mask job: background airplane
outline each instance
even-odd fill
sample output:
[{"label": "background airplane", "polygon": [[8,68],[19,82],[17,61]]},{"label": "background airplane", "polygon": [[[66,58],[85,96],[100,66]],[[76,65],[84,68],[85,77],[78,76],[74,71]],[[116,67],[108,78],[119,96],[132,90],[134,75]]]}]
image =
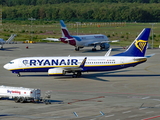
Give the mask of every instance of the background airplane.
[{"label": "background airplane", "polygon": [[54,38],[50,38],[42,39],[43,40],[56,41],[60,41],[67,44],[74,46],[75,46],[75,50],[78,51],[79,51],[80,48],[86,47],[93,46],[92,51],[96,51],[96,46],[99,45],[101,50],[106,49],[107,51],[110,47],[110,46],[109,42],[117,42],[120,40],[109,41],[109,40],[108,37],[102,34],[86,35],[78,35],[76,36],[70,35],[68,30],[63,20],[60,20],[61,29],[62,35],[62,37],[58,39]]},{"label": "background airplane", "polygon": [[5,41],[4,39],[0,38],[0,48],[2,49],[4,44],[6,44],[11,43],[16,35],[17,34],[10,34],[12,35],[8,38],[9,39]]},{"label": "background airplane", "polygon": [[79,35],[75,36],[71,35],[70,34],[63,20],[60,20],[60,21],[62,36],[60,39],[61,42],[69,44],[73,46],[75,46],[75,50],[78,51],[79,51],[79,49],[84,47],[93,46],[92,51],[96,51],[96,46],[99,45],[101,50],[106,49],[108,50],[110,47],[110,46],[109,42],[116,42],[119,40],[109,41],[109,40],[108,37],[102,34],[85,35]]},{"label": "background airplane", "polygon": [[82,72],[89,72],[108,71],[122,69],[130,67],[133,67],[139,64],[146,62],[147,58],[148,58],[154,55],[155,54],[145,56],[146,48],[147,48],[148,40],[150,32],[150,28],[145,28],[133,42],[128,49],[124,52],[111,56],[109,56],[111,49],[104,55],[106,56],[87,56],[89,57],[83,56],[75,56],[77,57],[70,56],[64,57],[66,56],[60,57],[29,57],[19,58],[15,59],[4,65],[4,68],[11,71],[19,76],[20,76],[20,72],[48,72],[49,75],[65,75],[68,73],[73,73],[72,77],[77,77],[81,76]]}]

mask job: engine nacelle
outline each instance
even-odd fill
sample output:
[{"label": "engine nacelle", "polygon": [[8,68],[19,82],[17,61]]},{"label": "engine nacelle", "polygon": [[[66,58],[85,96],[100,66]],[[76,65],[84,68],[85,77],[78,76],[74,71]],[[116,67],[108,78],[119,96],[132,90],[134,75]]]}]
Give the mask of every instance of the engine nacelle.
[{"label": "engine nacelle", "polygon": [[0,45],[0,49],[4,48],[3,47],[3,45]]},{"label": "engine nacelle", "polygon": [[104,49],[108,50],[110,48],[110,44],[106,43],[101,43],[100,46],[101,50]]},{"label": "engine nacelle", "polygon": [[61,68],[52,68],[48,70],[48,75],[55,75],[53,76],[65,75],[65,71]]}]

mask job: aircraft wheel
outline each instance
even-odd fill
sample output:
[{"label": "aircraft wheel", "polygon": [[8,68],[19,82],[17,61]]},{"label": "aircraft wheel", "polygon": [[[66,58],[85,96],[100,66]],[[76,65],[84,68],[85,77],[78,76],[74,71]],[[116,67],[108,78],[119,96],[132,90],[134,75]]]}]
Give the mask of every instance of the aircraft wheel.
[{"label": "aircraft wheel", "polygon": [[96,48],[92,48],[92,51],[96,51]]},{"label": "aircraft wheel", "polygon": [[72,78],[76,78],[76,76],[78,75],[74,74],[73,73]]},{"label": "aircraft wheel", "polygon": [[62,74],[63,72],[63,76],[64,75],[67,73],[63,70]]},{"label": "aircraft wheel", "polygon": [[76,46],[75,51],[79,51],[79,47],[77,47]]},{"label": "aircraft wheel", "polygon": [[18,73],[17,76],[18,77],[22,76]]},{"label": "aircraft wheel", "polygon": [[103,47],[100,47],[100,50],[103,50]]},{"label": "aircraft wheel", "polygon": [[77,72],[77,77],[79,77],[83,74],[81,72]]}]

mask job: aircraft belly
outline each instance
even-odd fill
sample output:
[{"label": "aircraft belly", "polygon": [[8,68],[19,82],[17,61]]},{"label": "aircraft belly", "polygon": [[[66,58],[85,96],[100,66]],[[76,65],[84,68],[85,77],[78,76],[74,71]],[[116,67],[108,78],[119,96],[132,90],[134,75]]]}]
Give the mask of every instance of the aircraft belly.
[{"label": "aircraft belly", "polygon": [[114,65],[110,65],[106,66],[108,65],[102,66],[88,66],[84,68],[83,69],[84,73],[86,71],[92,71],[90,72],[95,71],[108,71],[121,69],[129,67],[133,67],[141,63],[145,62],[146,61],[142,61],[140,62],[127,64],[123,64],[122,66],[122,64],[116,65],[112,64]]},{"label": "aircraft belly", "polygon": [[84,47],[86,42],[82,41],[81,42],[77,41],[76,42],[76,46],[80,47]]},{"label": "aircraft belly", "polygon": [[20,72],[47,72],[49,71],[47,70],[51,68],[22,68],[22,69],[13,70],[11,71],[17,73]]}]

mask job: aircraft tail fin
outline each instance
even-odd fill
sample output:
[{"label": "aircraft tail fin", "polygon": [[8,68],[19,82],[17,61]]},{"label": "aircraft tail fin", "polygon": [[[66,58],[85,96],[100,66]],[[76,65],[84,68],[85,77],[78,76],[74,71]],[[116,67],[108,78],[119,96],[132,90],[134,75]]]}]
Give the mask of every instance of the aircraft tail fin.
[{"label": "aircraft tail fin", "polygon": [[138,36],[129,47],[125,52],[114,55],[115,56],[133,56],[140,57],[144,57],[147,47],[149,37],[151,29],[149,28],[144,28],[140,34]]},{"label": "aircraft tail fin", "polygon": [[70,36],[69,32],[63,20],[60,20],[61,29],[62,35],[62,37],[66,37],[69,38]]}]

